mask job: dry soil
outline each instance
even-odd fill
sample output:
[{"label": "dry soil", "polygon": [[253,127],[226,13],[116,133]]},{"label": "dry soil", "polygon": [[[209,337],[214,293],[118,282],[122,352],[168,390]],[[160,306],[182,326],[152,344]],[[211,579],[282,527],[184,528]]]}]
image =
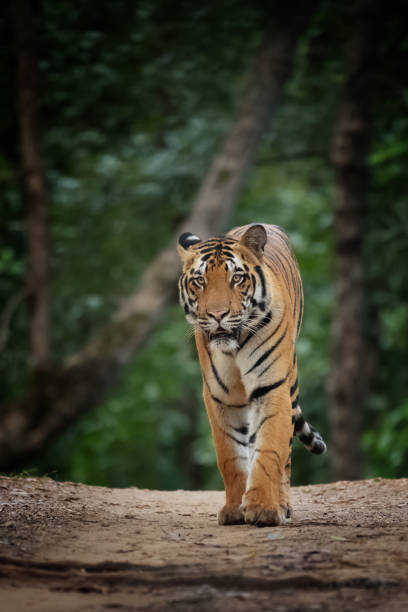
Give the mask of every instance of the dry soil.
[{"label": "dry soil", "polygon": [[2,612],[36,611],[40,612],[110,610],[248,611],[261,610],[300,612],[361,610],[408,611],[408,480],[372,480],[293,488],[294,516],[291,523],[282,527],[218,526],[215,514],[225,498],[223,492],[153,491],[134,488],[113,489],[58,482],[47,479],[1,477],[0,482],[0,608]]}]

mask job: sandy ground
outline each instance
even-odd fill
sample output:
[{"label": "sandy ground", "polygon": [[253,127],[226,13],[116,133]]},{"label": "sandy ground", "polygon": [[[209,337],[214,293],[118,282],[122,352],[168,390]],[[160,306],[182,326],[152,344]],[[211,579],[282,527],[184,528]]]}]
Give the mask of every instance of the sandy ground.
[{"label": "sandy ground", "polygon": [[349,611],[361,610],[408,611],[408,480],[375,480],[293,488],[294,516],[292,523],[281,527],[217,526],[216,513],[224,498],[223,492],[151,491],[134,488],[114,489],[56,482],[46,479],[0,477],[0,608],[2,612],[39,611],[143,610],[218,611],[265,610],[299,612],[324,610]]}]

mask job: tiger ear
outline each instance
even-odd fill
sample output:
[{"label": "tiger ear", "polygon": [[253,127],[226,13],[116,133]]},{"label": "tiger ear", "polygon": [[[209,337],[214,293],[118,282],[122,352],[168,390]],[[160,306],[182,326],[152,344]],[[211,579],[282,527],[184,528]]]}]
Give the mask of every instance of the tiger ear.
[{"label": "tiger ear", "polygon": [[261,260],[263,255],[263,251],[267,240],[267,236],[266,231],[263,225],[257,224],[248,228],[248,229],[241,238],[240,242],[253,253]]},{"label": "tiger ear", "polygon": [[200,238],[190,232],[184,232],[179,238],[177,248],[178,248],[178,252],[181,258],[184,259],[187,253],[186,252],[189,248],[191,246],[202,241]]}]

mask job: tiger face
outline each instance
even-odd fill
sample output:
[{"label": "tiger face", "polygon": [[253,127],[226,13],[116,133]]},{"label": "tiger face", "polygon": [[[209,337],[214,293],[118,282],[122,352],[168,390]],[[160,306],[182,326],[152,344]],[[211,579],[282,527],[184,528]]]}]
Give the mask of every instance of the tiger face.
[{"label": "tiger face", "polygon": [[180,300],[188,322],[203,331],[210,346],[222,345],[222,349],[233,350],[238,348],[242,330],[252,330],[264,316],[269,302],[269,297],[264,275],[260,263],[262,256],[262,249],[266,239],[262,226],[253,226],[240,241],[229,237],[213,238],[203,241],[188,232],[179,238],[179,252],[183,262],[183,271],[179,281]]}]

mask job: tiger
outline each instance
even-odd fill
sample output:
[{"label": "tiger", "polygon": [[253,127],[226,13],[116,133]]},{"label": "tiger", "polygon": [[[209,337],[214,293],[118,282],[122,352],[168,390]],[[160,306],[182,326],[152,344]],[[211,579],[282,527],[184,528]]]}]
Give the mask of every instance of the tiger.
[{"label": "tiger", "polygon": [[246,523],[258,526],[281,525],[291,520],[290,484],[292,439],[295,434],[310,452],[320,455],[326,451],[326,445],[321,435],[304,419],[299,403],[296,344],[302,322],[304,298],[300,272],[286,233],[276,225],[257,223],[234,228],[224,235],[203,240],[190,232],[183,233],[178,240],[178,250],[182,263],[182,272],[178,282],[180,301],[187,320],[193,327],[202,375],[204,401],[216,450],[217,464],[225,485],[225,504],[218,513],[218,524],[225,525]]}]

